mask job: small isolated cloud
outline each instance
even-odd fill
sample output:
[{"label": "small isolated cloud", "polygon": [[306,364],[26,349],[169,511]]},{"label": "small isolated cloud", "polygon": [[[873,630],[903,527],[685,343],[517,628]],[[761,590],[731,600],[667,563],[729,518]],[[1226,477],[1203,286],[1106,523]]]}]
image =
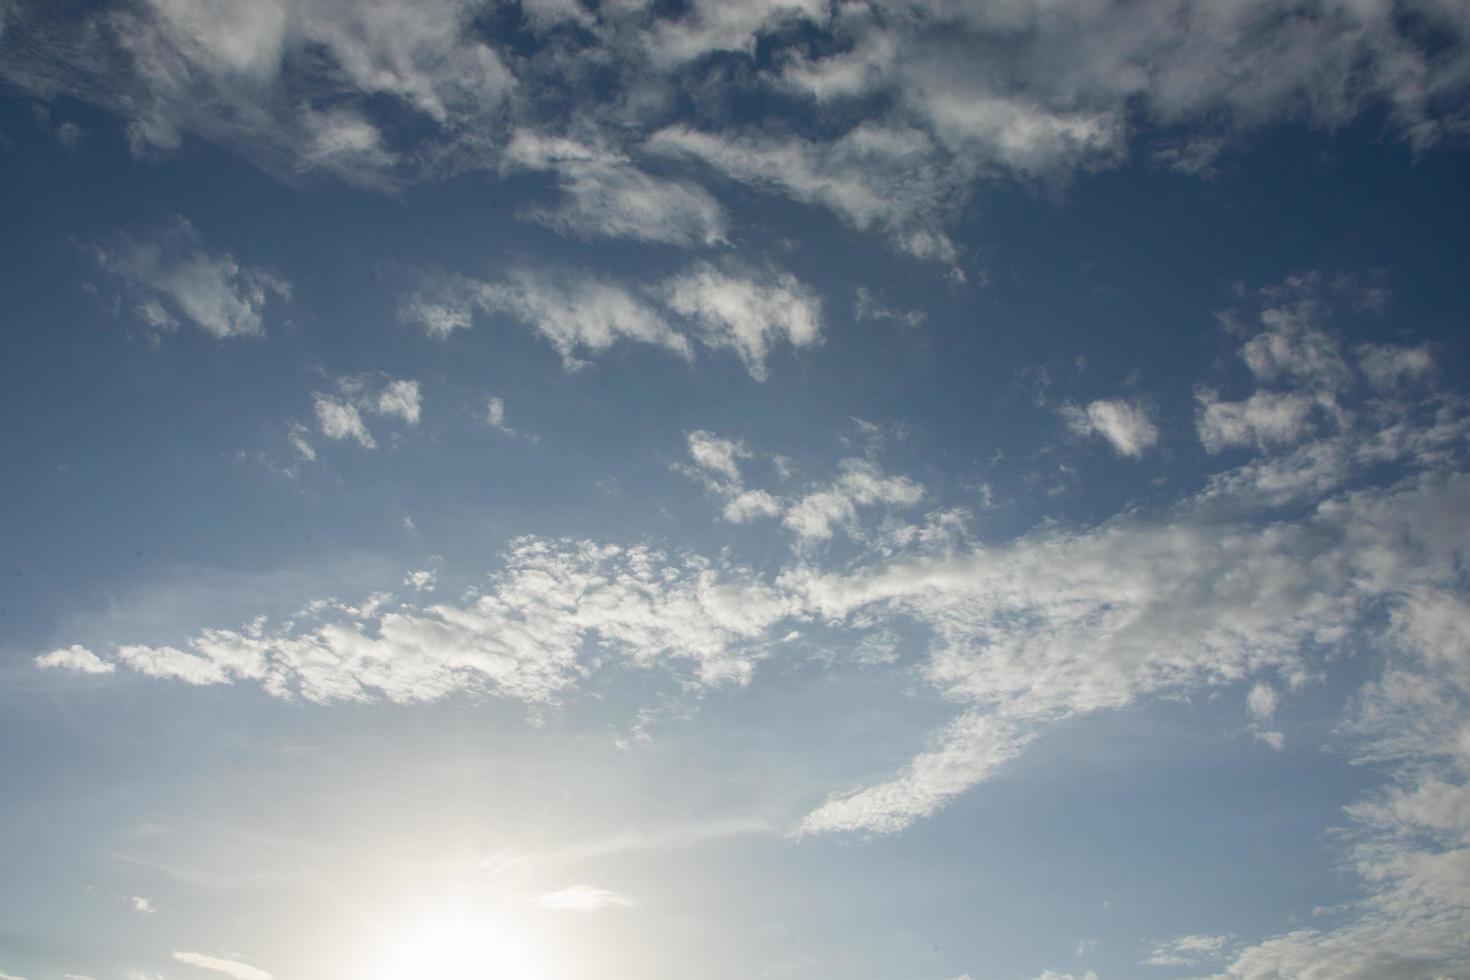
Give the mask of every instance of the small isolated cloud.
[{"label": "small isolated cloud", "polygon": [[605,889],[584,885],[577,885],[538,896],[534,901],[538,908],[551,911],[567,911],[588,913],[610,908],[623,908],[635,906],[636,902],[633,898],[625,894]]},{"label": "small isolated cloud", "polygon": [[264,970],[236,961],[193,952],[183,952],[177,951],[172,954],[173,959],[184,964],[225,974],[238,980],[273,980],[272,975]]},{"label": "small isolated cloud", "polygon": [[853,315],[857,321],[874,320],[888,320],[910,328],[921,327],[927,320],[927,314],[921,310],[901,310],[888,307],[884,304],[866,287],[857,287]]},{"label": "small isolated cloud", "polygon": [[1159,432],[1148,411],[1139,404],[1118,399],[1093,401],[1084,407],[1068,406],[1061,411],[1070,431],[1082,436],[1098,435],[1104,438],[1118,454],[1131,458],[1139,458],[1158,442]]},{"label": "small isolated cloud", "polygon": [[174,329],[180,316],[216,338],[263,335],[263,310],[271,297],[290,298],[291,284],[268,269],[241,266],[229,252],[210,251],[195,227],[184,217],[176,216],[143,240],[119,234],[111,244],[88,246],[88,251],[101,267],[122,282],[134,299],[134,314],[154,329]]},{"label": "small isolated cloud", "polygon": [[74,644],[68,647],[57,649],[34,658],[34,664],[41,669],[58,668],[85,674],[112,674],[115,670],[115,665],[102,660],[91,651],[83,646]]},{"label": "small isolated cloud", "polygon": [[492,428],[508,435],[515,435],[515,430],[506,423],[506,412],[504,400],[497,396],[490,396],[487,400],[484,421]]},{"label": "small isolated cloud", "polygon": [[1088,971],[1082,974],[1064,973],[1049,970],[1045,970],[1033,980],[1098,980],[1098,975],[1093,971]]},{"label": "small isolated cloud", "polygon": [[127,900],[134,911],[146,915],[151,915],[155,914],[157,910],[151,900],[145,897],[137,896],[131,896]]},{"label": "small isolated cloud", "polygon": [[1226,954],[1227,937],[1201,934],[1194,934],[1179,937],[1156,945],[1151,949],[1145,965],[1156,966],[1181,967],[1195,966],[1222,958]]}]

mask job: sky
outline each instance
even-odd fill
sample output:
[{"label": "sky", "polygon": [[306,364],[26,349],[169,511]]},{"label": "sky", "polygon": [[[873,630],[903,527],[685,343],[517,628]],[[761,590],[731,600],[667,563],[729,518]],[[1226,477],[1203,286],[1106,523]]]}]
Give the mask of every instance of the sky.
[{"label": "sky", "polygon": [[0,739],[0,980],[1123,980],[1470,979],[1470,194],[1470,6],[1452,0],[0,0]]}]

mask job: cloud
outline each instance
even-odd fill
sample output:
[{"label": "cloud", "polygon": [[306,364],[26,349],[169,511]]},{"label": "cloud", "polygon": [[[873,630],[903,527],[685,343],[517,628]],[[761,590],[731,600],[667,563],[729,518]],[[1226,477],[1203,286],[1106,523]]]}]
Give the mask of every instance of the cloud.
[{"label": "cloud", "polygon": [[927,314],[921,310],[896,310],[881,303],[873,293],[865,287],[858,287],[856,291],[853,315],[856,320],[888,320],[910,328],[921,327],[927,320]]},{"label": "cloud", "polygon": [[[1076,174],[1119,165],[1142,150],[1164,167],[1208,177],[1214,160],[1262,126],[1286,122],[1336,129],[1366,116],[1419,153],[1462,138],[1470,127],[1470,29],[1450,0],[1329,0],[1307,15],[1288,0],[1263,0],[1223,6],[1202,0],[1170,0],[1144,8],[1124,2],[984,5],[907,1],[883,6],[788,0],[660,5],[539,0],[522,5],[514,33],[491,30],[474,0],[298,0],[222,10],[202,0],[178,0],[67,13],[45,5],[9,6],[0,40],[0,70],[10,84],[44,102],[70,96],[112,111],[140,156],[177,152],[191,134],[225,147],[283,180],[330,179],[388,192],[472,169],[511,180],[526,172],[547,172],[559,187],[560,201],[521,212],[566,234],[707,247],[730,238],[728,209],[673,161],[698,161],[720,178],[828,209],[852,227],[878,233],[895,248],[960,273],[961,254],[945,232],[980,185],[1019,182],[1060,188]],[[761,127],[727,125],[753,97],[766,108]]]},{"label": "cloud", "polygon": [[[255,683],[276,696],[315,701],[427,701],[459,694],[500,696],[542,706],[570,696],[594,672],[616,664],[668,671],[696,690],[746,682],[772,647],[795,630],[806,644],[838,646],[883,629],[924,636],[928,647],[914,674],[955,709],[907,764],[818,792],[796,833],[895,833],[923,819],[1013,762],[1036,739],[1079,715],[1205,691],[1244,688],[1253,734],[1274,745],[1277,687],[1329,670],[1346,637],[1361,637],[1374,653],[1373,668],[1340,731],[1359,763],[1381,766],[1390,781],[1349,808],[1348,854],[1364,893],[1335,929],[1301,929],[1238,949],[1166,942],[1147,955],[1234,958],[1225,976],[1411,977],[1463,971],[1470,758],[1470,604],[1464,596],[1464,569],[1470,561],[1470,414],[1462,397],[1435,390],[1430,369],[1416,382],[1380,388],[1361,357],[1327,327],[1334,303],[1321,286],[1297,282],[1257,294],[1227,318],[1243,354],[1236,373],[1259,391],[1308,397],[1321,409],[1320,425],[1293,445],[1257,444],[1250,459],[1214,474],[1197,493],[1153,509],[1135,508],[1091,526],[1045,524],[1001,542],[971,538],[963,512],[928,514],[922,524],[871,523],[861,507],[911,508],[922,500],[925,488],[862,457],[844,460],[833,477],[781,495],[744,485],[761,457],[742,442],[701,430],[685,437],[689,471],[706,483],[720,508],[759,498],[790,530],[799,546],[765,570],[639,545],[519,538],[485,587],[451,602],[431,603],[378,596],[356,607],[325,600],[280,625],[204,630],[176,647],[123,645],[105,662],[190,683]],[[806,545],[841,531],[853,541],[839,562]]]},{"label": "cloud", "polygon": [[115,672],[115,665],[102,660],[91,651],[80,645],[74,644],[66,648],[57,649],[34,658],[34,664],[40,668],[59,668],[85,674],[109,674]]},{"label": "cloud", "polygon": [[725,272],[703,261],[662,284],[663,300],[671,310],[697,323],[700,339],[711,347],[732,349],[740,358],[753,378],[764,381],[767,375],[765,360],[774,343],[784,341],[799,349],[820,343],[822,322],[820,298],[789,273],[771,271],[751,273]]},{"label": "cloud", "polygon": [[1062,973],[1050,970],[1045,970],[1033,980],[1098,980],[1098,975],[1093,971],[1088,971],[1079,975],[1075,975],[1071,973]]},{"label": "cloud", "polygon": [[202,969],[218,972],[239,980],[272,980],[271,974],[259,968],[233,960],[210,956],[194,952],[181,952],[177,951],[172,954],[173,960]]},{"label": "cloud", "polygon": [[[840,461],[836,478],[826,483],[813,485],[800,495],[783,497],[758,488],[745,488],[738,462],[753,455],[744,443],[699,430],[686,434],[689,453],[696,466],[685,471],[701,479],[711,491],[724,500],[723,518],[730,523],[742,523],[760,518],[779,518],[802,546],[828,541],[839,529],[858,541],[867,536],[859,521],[860,510],[876,506],[907,508],[922,502],[924,486],[904,476],[890,476],[870,459],[850,458]],[[910,530],[915,538],[923,535],[922,529],[906,527],[887,528],[890,537]]]},{"label": "cloud", "polygon": [[723,438],[703,430],[689,432],[686,437],[690,456],[698,467],[726,480],[737,482],[741,479],[737,459],[750,456],[749,450],[739,441]]},{"label": "cloud", "polygon": [[1148,411],[1139,404],[1118,399],[1093,401],[1083,408],[1070,406],[1063,409],[1062,414],[1070,430],[1081,436],[1101,435],[1119,455],[1140,459],[1146,451],[1157,444],[1159,436],[1158,430]]},{"label": "cloud", "polygon": [[263,310],[272,295],[286,300],[291,294],[290,283],[266,269],[241,266],[229,252],[211,252],[191,222],[177,215],[142,240],[119,233],[109,245],[90,245],[88,251],[104,270],[116,277],[135,298],[135,315],[152,328],[163,330],[173,329],[181,316],[216,338],[263,335]]},{"label": "cloud", "polygon": [[340,441],[350,439],[356,441],[363,449],[376,449],[376,442],[366,426],[356,406],[318,392],[313,398],[314,407],[319,429],[326,438]]},{"label": "cloud", "polygon": [[690,556],[668,556],[654,549],[524,538],[517,541],[489,586],[459,601],[421,605],[380,595],[357,607],[321,600],[272,631],[259,619],[240,629],[205,629],[189,641],[187,651],[168,646],[119,645],[116,662],[145,675],[199,685],[251,681],[276,696],[319,702],[427,702],[460,693],[492,694],[533,704],[552,703],[590,670],[583,657],[595,640],[599,662],[614,657],[634,666],[688,673],[687,683],[699,686],[746,682],[774,638],[767,634],[797,611],[790,598],[744,569]]},{"label": "cloud", "polygon": [[438,572],[439,558],[433,555],[427,567],[409,571],[403,581],[403,585],[420,592],[433,591],[437,584],[439,571]]},{"label": "cloud", "polygon": [[[336,441],[353,440],[365,449],[376,449],[377,443],[363,418],[364,412],[390,418],[396,418],[409,426],[417,426],[421,420],[422,398],[419,382],[408,379],[389,379],[368,375],[340,377],[336,379],[337,396],[314,392],[313,403],[319,431],[328,438]],[[308,461],[315,459],[315,450],[304,440],[305,430],[298,425],[292,427],[290,439],[299,456]]]},{"label": "cloud", "polygon": [[1312,396],[1298,392],[1278,393],[1259,391],[1242,401],[1234,402],[1221,401],[1215,392],[1206,389],[1198,393],[1199,409],[1197,431],[1201,442],[1209,453],[1216,453],[1232,447],[1251,446],[1261,449],[1297,443],[1312,432],[1317,402]]},{"label": "cloud", "polygon": [[634,906],[637,902],[630,896],[617,892],[585,885],[576,885],[538,896],[535,900],[536,906],[543,910],[588,913],[611,908],[625,908]]},{"label": "cloud", "polygon": [[1258,681],[1252,687],[1247,698],[1247,709],[1252,718],[1261,722],[1269,721],[1274,715],[1278,704],[1278,695],[1275,689],[1269,684],[1263,681]]},{"label": "cloud", "polygon": [[306,439],[310,431],[300,424],[293,424],[288,433],[288,440],[299,458],[307,462],[314,461],[317,457],[316,451]]},{"label": "cloud", "polygon": [[1194,966],[1222,958],[1226,951],[1227,937],[1197,934],[1183,936],[1155,945],[1151,950],[1144,965],[1157,966]]},{"label": "cloud", "polygon": [[885,475],[872,461],[854,458],[841,461],[839,477],[828,486],[808,492],[792,502],[782,518],[783,524],[803,541],[818,542],[829,539],[837,528],[853,531],[858,508],[881,504],[900,506],[914,506],[923,499],[924,486],[906,477]]},{"label": "cloud", "polygon": [[653,344],[691,360],[695,351],[688,337],[673,326],[670,319],[687,321],[694,336],[709,348],[734,350],[757,381],[766,378],[765,359],[779,341],[803,348],[821,341],[821,303],[816,293],[787,273],[770,270],[755,272],[724,269],[699,261],[677,274],[653,285],[625,285],[587,273],[560,269],[513,268],[496,280],[483,281],[461,276],[430,275],[399,304],[399,318],[441,339],[472,324],[476,312],[505,314],[535,330],[558,352],[568,370],[585,366],[584,354],[599,354],[621,340]]},{"label": "cloud", "polygon": [[491,396],[487,398],[484,421],[492,428],[508,435],[515,435],[515,430],[505,422],[506,414],[504,400],[497,396]]},{"label": "cloud", "polygon": [[149,899],[141,896],[131,896],[127,900],[134,911],[146,915],[152,915],[156,913],[157,909]]},{"label": "cloud", "polygon": [[621,339],[660,346],[688,359],[693,354],[688,340],[672,328],[654,306],[623,286],[586,273],[521,267],[511,270],[498,280],[485,281],[449,276],[431,277],[400,306],[400,317],[439,337],[470,324],[475,311],[504,314],[532,328],[553,346],[569,370],[586,365],[579,355],[604,351]]},{"label": "cloud", "polygon": [[533,207],[520,211],[520,217],[543,224],[563,234],[579,238],[621,238],[688,246],[713,246],[725,242],[728,219],[725,210],[709,192],[691,181],[654,177],[640,169],[625,155],[605,148],[591,146],[563,137],[550,137],[522,130],[516,132],[506,149],[502,166],[509,170],[546,170],[557,175],[563,201],[553,208]]},{"label": "cloud", "polygon": [[831,142],[820,142],[797,136],[773,137],[767,135],[700,131],[683,125],[670,126],[651,134],[645,146],[649,153],[701,161],[729,179],[778,192],[802,202],[826,207],[855,229],[879,229],[898,249],[919,258],[953,265],[959,252],[939,225],[939,212],[947,201],[960,195],[961,182],[943,168],[931,138],[922,130],[864,123]]},{"label": "cloud", "polygon": [[387,416],[396,416],[409,425],[416,425],[420,422],[421,408],[421,396],[419,382],[412,380],[402,379],[391,381],[377,394],[375,405],[377,413]]}]

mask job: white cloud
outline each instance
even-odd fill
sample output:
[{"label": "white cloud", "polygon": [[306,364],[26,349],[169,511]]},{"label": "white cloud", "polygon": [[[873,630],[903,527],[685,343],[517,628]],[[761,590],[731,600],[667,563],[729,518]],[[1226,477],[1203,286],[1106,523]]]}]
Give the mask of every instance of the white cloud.
[{"label": "white cloud", "polygon": [[1360,369],[1375,388],[1390,389],[1405,382],[1422,378],[1430,373],[1434,366],[1434,359],[1428,347],[1420,345],[1410,347],[1386,344],[1363,344],[1356,349]]},{"label": "white cloud", "polygon": [[491,396],[487,398],[484,421],[492,428],[509,435],[514,435],[516,431],[506,423],[506,413],[504,400],[497,396]]},{"label": "white cloud", "polygon": [[379,414],[387,416],[397,416],[410,425],[416,425],[420,422],[421,408],[421,396],[419,382],[412,380],[401,379],[390,381],[376,396],[375,408]]},{"label": "white cloud", "polygon": [[288,440],[299,458],[307,462],[313,461],[318,457],[314,448],[307,440],[309,429],[295,422],[288,431]]},{"label": "white cloud", "polygon": [[419,592],[433,591],[437,584],[438,578],[438,569],[432,565],[426,568],[413,570],[407,573],[402,584]]},{"label": "white cloud", "polygon": [[90,245],[91,254],[105,270],[117,277],[138,299],[136,313],[146,324],[157,329],[171,329],[176,323],[176,313],[216,338],[263,335],[263,310],[270,297],[290,298],[291,287],[284,279],[266,269],[241,266],[229,252],[210,252],[194,225],[177,215],[146,239],[139,240],[119,234],[111,245]]},{"label": "white cloud", "polygon": [[595,640],[602,660],[615,654],[636,666],[691,673],[688,683],[706,686],[746,682],[771,641],[774,626],[798,612],[791,598],[744,569],[690,556],[671,557],[652,549],[522,538],[505,557],[505,566],[487,588],[459,601],[420,605],[380,596],[358,608],[321,601],[273,631],[258,620],[241,629],[207,629],[188,641],[188,651],[166,646],[120,645],[116,660],[139,673],[198,685],[254,681],[276,696],[320,702],[386,700],[403,703],[433,701],[461,692],[486,692],[534,704],[553,702],[585,673],[584,650]]},{"label": "white cloud", "polygon": [[687,320],[706,347],[734,350],[754,378],[765,379],[765,360],[773,345],[783,341],[800,348],[820,342],[822,317],[820,297],[788,273],[774,271],[746,272],[723,270],[703,261],[653,286],[630,287],[586,273],[551,269],[514,268],[493,282],[443,275],[425,277],[419,288],[400,303],[399,318],[441,338],[471,324],[476,311],[508,315],[537,331],[558,351],[569,370],[583,366],[582,353],[598,354],[622,339],[661,346],[689,360],[694,350],[688,338],[669,324],[670,313]]},{"label": "white cloud", "polygon": [[[312,396],[319,431],[330,440],[354,440],[365,449],[376,449],[377,443],[363,418],[363,412],[397,419],[410,426],[419,425],[422,409],[421,387],[417,381],[408,379],[386,379],[380,376],[362,375],[336,378],[338,392],[336,396],[317,392]],[[315,459],[315,450],[305,441],[303,428],[298,425],[292,427],[290,439],[299,456],[309,461]]]},{"label": "white cloud", "polygon": [[[1227,4],[1172,0],[1141,7],[1123,2],[977,5],[942,2],[831,4],[817,0],[702,1],[667,10],[641,2],[586,4],[549,0],[519,5],[532,46],[489,35],[474,0],[300,0],[225,8],[198,0],[175,0],[79,14],[10,6],[0,42],[0,67],[9,83],[46,101],[72,95],[122,116],[136,153],[173,153],[190,133],[227,147],[287,181],[319,174],[384,191],[472,168],[502,174],[534,168],[555,175],[563,201],[525,215],[580,237],[613,236],[683,245],[709,245],[727,237],[725,209],[685,175],[650,172],[640,152],[700,159],[729,178],[830,209],[854,227],[874,230],[904,251],[954,267],[959,256],[944,230],[981,182],[1021,180],[1060,186],[1074,173],[1117,165],[1131,156],[1130,131],[1179,133],[1153,156],[1173,169],[1207,176],[1217,155],[1261,126],[1285,121],[1335,129],[1382,108],[1389,134],[1421,152],[1463,135],[1469,124],[1470,30],[1453,0],[1332,0],[1306,17],[1288,0]],[[695,129],[731,117],[754,92],[774,117],[761,129]]]},{"label": "white cloud", "polygon": [[749,450],[739,441],[723,438],[702,429],[687,433],[686,438],[690,456],[700,468],[732,482],[738,483],[740,479],[738,459],[751,456]]},{"label": "white cloud", "polygon": [[580,353],[601,353],[621,339],[661,346],[687,358],[693,354],[687,339],[671,328],[654,306],[623,286],[585,273],[519,268],[510,270],[499,280],[484,282],[463,277],[441,276],[429,278],[400,308],[400,316],[439,337],[470,324],[474,310],[505,314],[534,329],[553,346],[569,369],[584,365]]},{"label": "white cloud", "polygon": [[[0,980],[26,980],[26,978],[0,971]],[[4,8],[0,6],[0,17],[3,17]],[[0,27],[3,27],[3,20],[0,20]]]},{"label": "white cloud", "polygon": [[1070,406],[1063,409],[1062,414],[1070,429],[1078,435],[1101,435],[1119,455],[1138,459],[1158,442],[1159,435],[1157,427],[1144,407],[1137,403],[1114,399],[1093,401],[1083,408]]},{"label": "white cloud", "polygon": [[1220,401],[1216,392],[1206,389],[1198,392],[1199,412],[1197,419],[1197,431],[1201,442],[1209,453],[1217,453],[1230,447],[1253,446],[1261,449],[1297,443],[1311,433],[1317,401],[1309,395],[1298,392],[1276,393],[1259,390],[1243,401],[1233,402]]},{"label": "white cloud", "polygon": [[1194,966],[1223,958],[1226,949],[1228,937],[1200,934],[1182,936],[1156,945],[1151,950],[1144,965],[1157,966]]},{"label": "white cloud", "polygon": [[910,328],[916,328],[923,325],[927,320],[927,314],[921,310],[897,310],[884,305],[867,287],[859,287],[856,291],[853,314],[854,318],[859,321],[870,320],[888,320]]},{"label": "white cloud", "polygon": [[1247,699],[1247,709],[1251,717],[1260,722],[1269,721],[1274,715],[1278,705],[1278,694],[1272,686],[1264,681],[1257,681],[1250,690]]},{"label": "white cloud", "polygon": [[1075,975],[1071,973],[1062,973],[1050,970],[1045,970],[1033,980],[1098,980],[1098,975],[1093,971],[1088,971],[1079,975]]},{"label": "white cloud", "polygon": [[103,661],[88,649],[80,645],[74,644],[68,647],[54,650],[34,658],[34,664],[40,668],[59,668],[86,674],[109,674],[115,671],[115,664]]},{"label": "white cloud", "polygon": [[314,397],[314,408],[319,428],[323,435],[332,440],[354,440],[365,449],[376,449],[376,442],[363,420],[356,406],[318,392]]},{"label": "white cloud", "polygon": [[852,458],[842,461],[838,478],[830,485],[808,492],[791,503],[783,517],[783,524],[803,541],[818,542],[828,539],[839,527],[853,533],[858,508],[881,504],[907,507],[917,505],[925,493],[922,485],[906,477],[885,475],[872,461]]},{"label": "white cloud", "polygon": [[546,225],[565,235],[581,238],[623,238],[680,245],[714,246],[725,241],[727,221],[725,210],[708,191],[689,181],[654,177],[639,169],[625,155],[565,138],[549,137],[520,129],[506,148],[503,165],[508,169],[549,170],[557,174],[564,201],[557,207],[524,209],[520,216]]},{"label": "white cloud", "polygon": [[155,914],[157,910],[153,903],[148,898],[139,896],[131,896],[127,900],[134,911],[146,915],[151,915]]},{"label": "white cloud", "polygon": [[798,348],[816,345],[821,339],[822,318],[820,297],[789,273],[770,271],[762,273],[730,273],[703,262],[663,283],[663,299],[672,310],[698,324],[700,339],[710,347],[731,349],[741,358],[752,377],[761,381],[767,377],[766,358],[773,345],[782,340]]},{"label": "white cloud", "polygon": [[586,885],[576,885],[541,895],[534,900],[538,908],[551,911],[567,911],[585,913],[594,912],[610,908],[625,908],[634,906],[636,902],[632,897],[618,892]]},{"label": "white cloud", "polygon": [[272,980],[272,975],[264,970],[238,961],[192,952],[183,952],[177,951],[172,954],[173,960],[202,969],[218,972],[239,980]]},{"label": "white cloud", "polygon": [[824,143],[793,136],[779,138],[700,131],[679,124],[651,134],[645,148],[656,154],[700,160],[732,180],[781,192],[801,202],[824,206],[858,230],[879,229],[896,247],[919,258],[953,265],[958,256],[955,246],[940,229],[938,213],[942,200],[954,194],[959,181],[942,166],[932,139],[921,130],[864,123],[831,142]]}]

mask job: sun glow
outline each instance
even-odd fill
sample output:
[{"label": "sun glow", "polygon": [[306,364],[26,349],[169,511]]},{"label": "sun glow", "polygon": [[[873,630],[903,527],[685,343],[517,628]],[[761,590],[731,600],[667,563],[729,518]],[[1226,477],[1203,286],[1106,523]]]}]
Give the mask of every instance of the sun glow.
[{"label": "sun glow", "polygon": [[562,980],[566,972],[558,966],[542,932],[492,916],[480,916],[459,908],[444,913],[418,916],[403,930],[393,930],[379,942],[368,942],[378,950],[372,957],[372,968],[363,974],[378,980]]}]

